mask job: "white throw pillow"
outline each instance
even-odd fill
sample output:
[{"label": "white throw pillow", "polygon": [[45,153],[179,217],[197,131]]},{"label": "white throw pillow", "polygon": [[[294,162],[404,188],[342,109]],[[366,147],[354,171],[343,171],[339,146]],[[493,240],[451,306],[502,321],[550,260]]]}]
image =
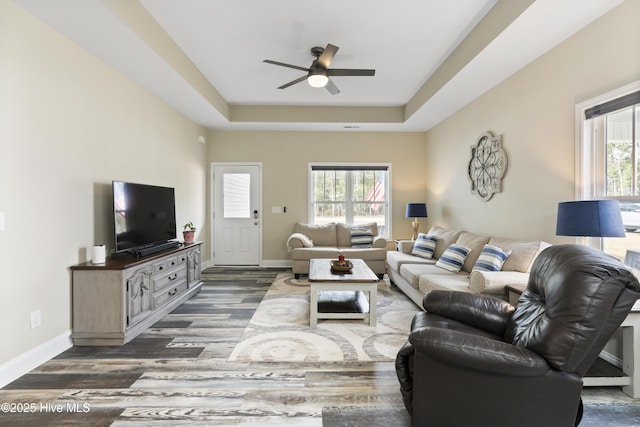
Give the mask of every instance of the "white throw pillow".
[{"label": "white throw pillow", "polygon": [[483,248],[481,253],[471,271],[500,271],[505,261],[511,253],[511,251],[506,252],[498,247],[486,244]]},{"label": "white throw pillow", "polygon": [[368,248],[372,247],[373,241],[373,232],[369,229],[361,229],[355,228],[351,230],[351,246],[358,248]]},{"label": "white throw pillow", "polygon": [[419,233],[417,238],[413,246],[411,254],[412,255],[427,259],[431,259],[435,251],[437,240],[436,236],[428,235],[423,233]]},{"label": "white throw pillow", "polygon": [[462,268],[465,260],[471,251],[471,249],[455,244],[451,244],[445,251],[436,263],[436,266],[455,273],[459,272]]}]

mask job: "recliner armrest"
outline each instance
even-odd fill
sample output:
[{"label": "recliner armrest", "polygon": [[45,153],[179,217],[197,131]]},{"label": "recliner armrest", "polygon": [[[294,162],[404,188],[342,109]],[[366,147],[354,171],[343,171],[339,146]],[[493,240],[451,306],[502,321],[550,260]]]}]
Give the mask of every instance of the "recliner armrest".
[{"label": "recliner armrest", "polygon": [[422,353],[443,363],[477,371],[517,377],[530,377],[541,376],[548,372],[550,368],[546,361],[539,355],[523,347],[517,346],[486,337],[448,329],[426,327],[415,330],[410,334],[409,341],[417,352]]},{"label": "recliner armrest", "polygon": [[515,309],[513,305],[499,299],[487,296],[455,291],[434,290],[428,292],[423,299],[423,307],[427,312],[437,314],[484,330],[498,336],[503,336],[507,323],[510,319]]}]

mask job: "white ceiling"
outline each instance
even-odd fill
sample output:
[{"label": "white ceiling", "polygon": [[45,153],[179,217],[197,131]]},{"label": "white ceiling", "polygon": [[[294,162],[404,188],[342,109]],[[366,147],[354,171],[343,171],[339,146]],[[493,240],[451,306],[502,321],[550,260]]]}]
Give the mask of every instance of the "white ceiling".
[{"label": "white ceiling", "polygon": [[[201,125],[214,129],[307,130],[420,131],[427,130],[623,1],[621,0],[441,0],[326,0],[317,3],[300,0],[14,0],[21,6]],[[311,88],[305,81],[280,91],[278,86],[302,76],[305,72],[263,63],[267,59],[308,67],[313,59],[309,48],[328,44],[340,46],[331,68],[375,68],[375,77],[333,77],[341,92],[333,97],[326,89]]]}]

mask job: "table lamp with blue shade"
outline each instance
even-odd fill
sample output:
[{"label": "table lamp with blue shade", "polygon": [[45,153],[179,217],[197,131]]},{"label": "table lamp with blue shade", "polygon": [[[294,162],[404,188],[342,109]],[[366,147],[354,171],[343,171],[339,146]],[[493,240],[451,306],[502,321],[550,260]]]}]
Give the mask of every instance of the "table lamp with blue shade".
[{"label": "table lamp with blue shade", "polygon": [[406,206],[406,212],[405,216],[408,218],[415,218],[412,224],[413,230],[412,240],[416,239],[418,235],[419,226],[420,224],[418,218],[427,218],[427,209],[425,203],[408,203]]},{"label": "table lamp with blue shade", "polygon": [[558,210],[556,230],[556,235],[563,236],[574,236],[583,238],[583,244],[586,244],[586,237],[626,237],[620,210],[619,202],[616,200],[586,200],[578,201],[562,202],[558,204]]}]

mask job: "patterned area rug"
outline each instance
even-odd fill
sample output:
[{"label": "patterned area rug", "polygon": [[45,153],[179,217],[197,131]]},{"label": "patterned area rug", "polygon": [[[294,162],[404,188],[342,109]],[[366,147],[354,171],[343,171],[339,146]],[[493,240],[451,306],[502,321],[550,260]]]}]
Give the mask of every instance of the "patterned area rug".
[{"label": "patterned area rug", "polygon": [[318,326],[313,328],[309,327],[309,282],[302,279],[296,280],[291,273],[279,274],[262,301],[228,360],[233,361],[285,362],[380,361],[391,361],[395,359],[398,350],[407,339],[411,321],[418,308],[398,289],[390,286],[387,281],[380,281],[378,285],[377,316],[377,326],[369,326],[364,320],[344,320],[334,319],[318,321]]}]

